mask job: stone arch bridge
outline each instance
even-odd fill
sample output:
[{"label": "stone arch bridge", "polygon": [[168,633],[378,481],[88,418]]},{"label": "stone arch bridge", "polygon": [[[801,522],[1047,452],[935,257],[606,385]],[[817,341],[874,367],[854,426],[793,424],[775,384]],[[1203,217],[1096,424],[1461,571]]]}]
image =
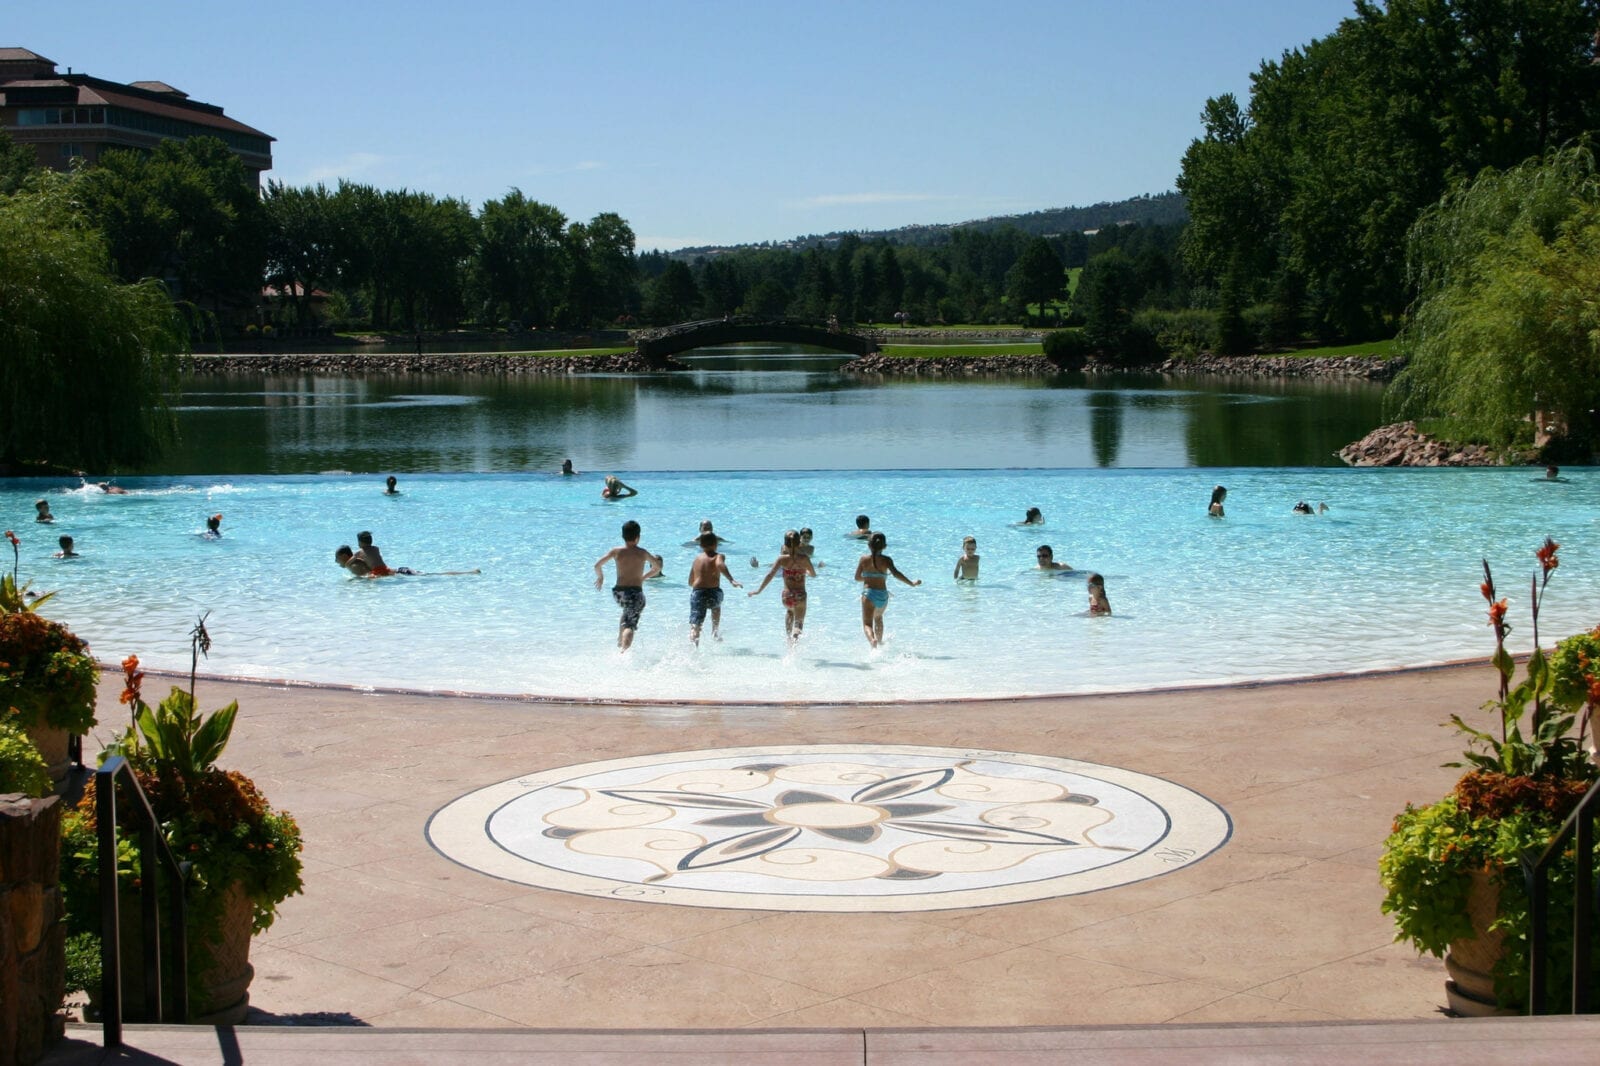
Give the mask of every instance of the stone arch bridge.
[{"label": "stone arch bridge", "polygon": [[723,318],[680,323],[658,329],[642,331],[636,337],[637,353],[654,367],[667,367],[671,356],[700,347],[751,342],[777,342],[802,344],[859,356],[877,352],[880,346],[871,334],[844,329],[830,321],[768,316],[732,316]]}]

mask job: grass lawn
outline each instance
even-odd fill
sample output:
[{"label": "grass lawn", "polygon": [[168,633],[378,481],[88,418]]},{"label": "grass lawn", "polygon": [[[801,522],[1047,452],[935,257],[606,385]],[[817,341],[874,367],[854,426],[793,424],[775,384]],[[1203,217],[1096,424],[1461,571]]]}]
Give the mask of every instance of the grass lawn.
[{"label": "grass lawn", "polygon": [[886,344],[881,347],[881,355],[893,358],[936,358],[1002,356],[1037,356],[1042,354],[1042,345],[1037,342],[1020,342],[1022,343],[933,345],[925,344]]},{"label": "grass lawn", "polygon": [[1393,339],[1338,346],[1302,349],[1280,354],[1301,358],[1340,358],[1350,356],[1393,356],[1398,354],[1397,342]]}]

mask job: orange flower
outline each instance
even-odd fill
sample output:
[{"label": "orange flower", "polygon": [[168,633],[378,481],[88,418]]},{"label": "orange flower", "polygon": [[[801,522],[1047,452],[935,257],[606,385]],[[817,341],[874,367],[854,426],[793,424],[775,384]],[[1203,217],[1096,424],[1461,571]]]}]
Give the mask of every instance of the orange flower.
[{"label": "orange flower", "polygon": [[1492,603],[1494,598],[1494,590],[1492,585],[1488,580],[1480,584],[1480,590],[1485,599]]},{"label": "orange flower", "polygon": [[1489,612],[1490,624],[1497,628],[1503,625],[1505,615],[1507,611],[1507,601],[1503,599],[1490,604]]},{"label": "orange flower", "polygon": [[12,530],[6,530],[4,533],[5,538],[10,541],[14,548],[20,547],[20,541]]},{"label": "orange flower", "polygon": [[1536,555],[1542,567],[1544,574],[1548,574],[1559,566],[1559,560],[1556,555],[1560,545],[1552,539],[1547,537],[1542,547],[1536,551]]},{"label": "orange flower", "polygon": [[139,662],[137,655],[130,655],[121,663],[125,676],[125,687],[119,698],[119,703],[126,704],[133,704],[139,702],[141,698],[141,687],[144,673],[138,670]]}]

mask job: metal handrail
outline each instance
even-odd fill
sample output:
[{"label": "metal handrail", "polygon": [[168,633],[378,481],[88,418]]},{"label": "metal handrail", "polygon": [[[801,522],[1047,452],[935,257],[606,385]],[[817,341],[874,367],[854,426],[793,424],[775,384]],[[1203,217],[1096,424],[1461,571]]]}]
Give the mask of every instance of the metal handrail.
[{"label": "metal handrail", "polygon": [[1541,1013],[1548,991],[1549,968],[1548,925],[1548,869],[1563,852],[1569,837],[1575,842],[1572,982],[1569,1014],[1594,1013],[1593,994],[1590,977],[1593,966],[1595,914],[1600,902],[1596,895],[1595,858],[1595,821],[1600,815],[1600,782],[1596,782],[1579,802],[1537,860],[1529,864],[1524,860],[1524,874],[1530,899],[1529,960],[1529,1014]]},{"label": "metal handrail", "polygon": [[[144,993],[146,1018],[152,1021],[188,1021],[186,894],[190,864],[177,859],[160,830],[159,823],[140,784],[123,756],[112,756],[95,772],[98,857],[102,914],[101,979],[103,1046],[109,1048],[122,1045],[121,919],[117,868],[117,821],[116,784],[119,779],[130,788],[139,839],[141,863],[139,893],[144,946]],[[158,912],[157,874],[163,869],[173,880],[169,903],[177,981],[172,997],[174,1019],[162,1017],[161,952]]]}]

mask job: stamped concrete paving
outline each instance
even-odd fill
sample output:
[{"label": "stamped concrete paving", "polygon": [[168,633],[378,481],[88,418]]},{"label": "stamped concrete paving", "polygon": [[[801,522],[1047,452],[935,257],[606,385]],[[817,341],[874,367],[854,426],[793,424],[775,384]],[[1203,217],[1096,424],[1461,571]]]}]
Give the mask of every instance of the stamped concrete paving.
[{"label": "stamped concrete paving", "polygon": [[[613,707],[394,695],[213,681],[200,684],[204,707],[237,697],[242,707],[226,762],[252,775],[275,804],[294,812],[305,834],[306,894],[284,903],[277,924],[254,942],[256,1020],[397,1027],[698,1028],[1045,1026],[1436,1018],[1443,1002],[1443,966],[1392,942],[1392,925],[1379,911],[1376,858],[1397,809],[1442,795],[1458,773],[1440,766],[1460,752],[1446,716],[1479,707],[1495,678],[1487,667],[1455,667],[1324,681],[1134,695],[985,703],[828,707]],[[1233,818],[1233,839],[1205,861],[1162,877],[1088,894],[994,907],[906,914],[791,913],[652,905],[574,895],[496,880],[445,860],[424,839],[427,818],[457,796],[525,773],[598,760],[707,748],[829,743],[977,747],[1083,760],[1165,778],[1211,798]],[[107,682],[101,707],[117,708],[115,686]]]}]

